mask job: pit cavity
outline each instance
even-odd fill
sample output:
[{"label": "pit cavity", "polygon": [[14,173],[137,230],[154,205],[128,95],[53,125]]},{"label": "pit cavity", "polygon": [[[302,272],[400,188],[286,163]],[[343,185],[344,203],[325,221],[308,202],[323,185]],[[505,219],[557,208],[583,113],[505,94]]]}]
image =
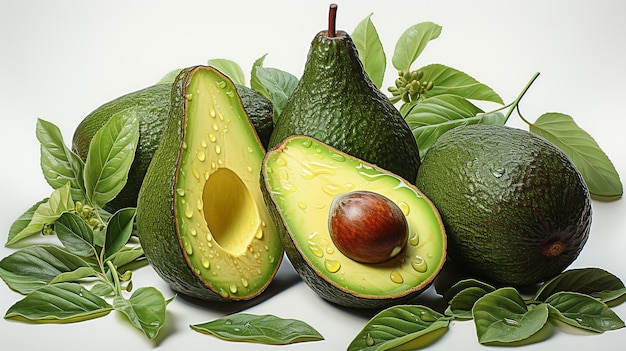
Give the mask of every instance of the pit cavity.
[{"label": "pit cavity", "polygon": [[234,255],[244,252],[251,239],[262,227],[262,223],[257,206],[249,190],[236,173],[227,168],[219,168],[209,176],[205,183],[202,196],[204,205],[203,212],[209,229],[216,243],[226,251]]}]

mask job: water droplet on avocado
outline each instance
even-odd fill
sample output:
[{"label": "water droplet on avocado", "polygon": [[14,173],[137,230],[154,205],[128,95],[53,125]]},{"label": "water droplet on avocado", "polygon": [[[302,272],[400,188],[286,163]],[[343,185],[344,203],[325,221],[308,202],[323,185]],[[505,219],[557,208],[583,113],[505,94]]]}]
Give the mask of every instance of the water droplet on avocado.
[{"label": "water droplet on avocado", "polygon": [[419,235],[415,232],[410,236],[409,240],[409,244],[413,246],[417,246],[419,243]]},{"label": "water droplet on avocado", "polygon": [[505,172],[505,169],[503,168],[496,168],[496,169],[492,171],[492,175],[497,178],[499,178],[503,176]]},{"label": "water droplet on avocado", "polygon": [[199,198],[198,197],[196,206],[199,211],[201,211],[203,208],[203,202],[201,198]]},{"label": "water droplet on avocado", "polygon": [[324,262],[325,267],[327,271],[331,273],[335,273],[338,272],[341,267],[341,263],[340,262],[336,260],[326,259]]},{"label": "water droplet on avocado", "polygon": [[416,256],[412,258],[411,265],[414,270],[418,272],[423,273],[427,271],[428,270],[428,266],[425,260],[420,256],[416,255]]},{"label": "water droplet on avocado", "polygon": [[204,152],[202,151],[198,151],[197,156],[198,160],[200,161],[204,161],[206,158],[206,156]]},{"label": "water droplet on avocado", "polygon": [[216,144],[214,148],[216,154],[220,154],[221,153],[221,149],[220,145],[218,145]]},{"label": "water droplet on avocado", "polygon": [[203,257],[201,261],[202,266],[206,269],[209,269],[210,267],[210,262],[208,257]]},{"label": "water droplet on avocado", "polygon": [[221,81],[217,81],[216,84],[218,88],[223,89],[226,87],[226,82],[222,80]]},{"label": "water droplet on avocado", "polygon": [[185,196],[185,190],[181,188],[177,188],[177,190],[176,191],[179,196]]},{"label": "water droplet on avocado", "polygon": [[395,270],[391,272],[390,277],[391,281],[395,283],[400,284],[404,282],[404,280],[402,276],[398,271]]},{"label": "water droplet on avocado", "polygon": [[217,123],[213,123],[212,125],[212,129],[215,131],[218,131],[219,129],[219,127]]},{"label": "water droplet on avocado", "polygon": [[330,158],[338,162],[344,162],[346,158],[342,155],[340,154],[334,153],[330,155]]},{"label": "water droplet on avocado", "polygon": [[185,95],[185,99],[188,101],[191,101],[193,97],[193,94],[189,93]]},{"label": "water droplet on avocado", "polygon": [[235,284],[231,284],[229,288],[229,289],[232,294],[236,294],[238,291],[238,289],[236,285]]},{"label": "water droplet on avocado", "polygon": [[193,248],[190,242],[186,240],[183,240],[183,246],[185,251],[188,255],[192,255],[193,253]]},{"label": "water droplet on avocado", "polygon": [[206,140],[202,140],[201,142],[201,146],[204,148],[206,148],[208,144],[207,144]]},{"label": "water droplet on avocado", "polygon": [[408,204],[406,202],[402,201],[401,200],[398,204],[398,206],[401,210],[405,216],[408,216],[410,212],[410,208]]},{"label": "water droplet on avocado", "polygon": [[184,213],[187,218],[192,218],[193,214],[193,210],[192,206],[188,203],[186,203]]},{"label": "water droplet on avocado", "polygon": [[195,228],[190,228],[189,231],[190,234],[195,237],[197,234],[197,232]]},{"label": "water droplet on avocado", "polygon": [[336,185],[332,184],[326,184],[322,186],[322,191],[331,196],[335,196],[340,194],[342,192],[342,188]]},{"label": "water droplet on avocado", "polygon": [[302,145],[307,148],[311,147],[312,143],[312,141],[307,139],[303,141],[302,140]]},{"label": "water droplet on avocado", "polygon": [[216,140],[216,136],[214,134],[210,133],[209,135],[209,139],[211,142],[215,142]]}]

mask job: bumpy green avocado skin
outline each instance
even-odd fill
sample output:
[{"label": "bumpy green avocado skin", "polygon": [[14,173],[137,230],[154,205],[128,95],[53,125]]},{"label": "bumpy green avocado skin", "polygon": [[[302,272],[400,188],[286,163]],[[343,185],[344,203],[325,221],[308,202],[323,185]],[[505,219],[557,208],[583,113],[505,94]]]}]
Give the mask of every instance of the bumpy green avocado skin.
[{"label": "bumpy green avocado skin", "polygon": [[[106,205],[106,209],[113,212],[126,207],[136,207],[138,192],[149,165],[161,139],[167,120],[171,101],[172,84],[157,84],[140,90],[126,94],[104,104],[99,107],[84,118],[75,130],[72,143],[72,149],[85,161],[91,140],[95,134],[113,115],[130,107],[136,108],[140,117],[140,135],[137,149],[133,163],[130,170],[127,183],[118,196]],[[236,85],[237,91],[252,124],[255,128],[264,147],[267,147],[273,127],[273,106],[271,102],[259,93],[247,87],[240,85]]]},{"label": "bumpy green avocado skin", "polygon": [[139,121],[140,135],[135,157],[130,169],[127,183],[118,195],[105,206],[109,211],[114,212],[122,208],[136,206],[136,201],[140,186],[146,171],[154,153],[159,144],[163,129],[167,119],[169,109],[171,84],[157,84],[119,97],[102,105],[85,117],[75,130],[72,143],[72,149],[85,161],[91,140],[97,131],[115,114],[131,107],[136,108],[140,117]]},{"label": "bumpy green avocado skin", "polygon": [[329,37],[326,32],[321,32],[313,39],[303,74],[296,89],[287,102],[278,118],[269,143],[270,148],[292,135],[306,135],[312,137],[353,156],[377,165],[394,173],[414,184],[420,161],[418,147],[410,129],[398,111],[381,91],[375,87],[365,72],[353,42],[347,33],[339,31],[336,37]]},{"label": "bumpy green avocado skin", "polygon": [[522,286],[543,282],[559,274],[577,258],[589,236],[592,212],[589,193],[581,175],[567,156],[546,140],[526,131],[502,126],[472,125],[455,128],[445,133],[436,141],[422,161],[416,184],[435,204],[441,214],[448,237],[450,259],[482,278],[505,285]]},{"label": "bumpy green avocado skin", "polygon": [[[172,86],[171,103],[172,116],[167,120],[159,148],[154,157],[155,163],[153,167],[159,167],[158,171],[148,173],[144,181],[146,186],[139,192],[137,220],[138,230],[146,256],[150,258],[151,264],[155,271],[167,281],[173,289],[190,296],[209,299],[222,300],[218,294],[211,294],[208,290],[189,268],[181,252],[180,244],[177,235],[176,221],[172,220],[171,209],[175,207],[174,196],[176,185],[176,170],[184,137],[185,84],[188,80],[183,78],[190,74],[192,67],[182,70]],[[143,209],[142,203],[160,203],[162,206],[150,206],[150,213],[146,213]],[[156,233],[170,233],[170,235],[156,235]],[[170,262],[166,266],[157,262]]]}]

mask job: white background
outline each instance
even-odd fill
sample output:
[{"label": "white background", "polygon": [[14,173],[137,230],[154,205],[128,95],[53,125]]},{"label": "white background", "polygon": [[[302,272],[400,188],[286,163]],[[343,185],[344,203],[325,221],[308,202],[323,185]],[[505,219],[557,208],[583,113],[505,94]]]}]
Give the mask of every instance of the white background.
[{"label": "white background", "polygon": [[[300,77],[312,37],[326,26],[328,1],[98,1],[57,1],[1,0],[0,5],[0,189],[0,242],[4,243],[11,223],[25,210],[51,192],[39,169],[39,146],[34,134],[37,117],[59,125],[68,144],[77,123],[97,106],[120,95],[151,85],[172,69],[204,63],[210,58],[227,58],[236,61],[248,72],[254,60],[268,52],[264,65],[280,68]],[[429,45],[414,67],[439,62],[466,72],[497,91],[507,103],[513,100],[535,72],[542,72],[520,106],[525,116],[533,122],[541,113],[554,111],[571,114],[581,127],[595,137],[625,179],[626,173],[625,137],[626,25],[623,20],[626,4],[619,1],[343,1],[339,1],[338,28],[350,32],[371,12],[390,62],[395,41],[406,28],[419,22],[432,21],[444,27],[441,36]],[[302,319],[324,334],[325,341],[291,345],[279,349],[298,350],[343,350],[367,321],[369,314],[338,308],[323,301],[302,283],[286,260],[273,284],[262,299],[246,304],[200,304],[178,297],[168,308],[167,323],[157,341],[148,341],[116,312],[96,320],[69,325],[30,325],[0,319],[0,344],[27,349],[103,350],[108,349],[143,350],[154,349],[200,350],[219,349],[237,350],[278,349],[274,346],[227,342],[191,331],[188,325],[205,322],[235,311]],[[626,199],[609,203],[593,202],[593,223],[590,239],[573,267],[601,267],[626,280]],[[594,335],[558,329],[548,340],[521,349],[541,350],[618,350],[626,344],[626,329]],[[430,350],[487,349],[477,343],[472,322],[457,322]],[[168,297],[173,294],[148,266],[134,274],[135,287],[154,285]],[[21,297],[2,284],[0,291],[0,314]],[[507,124],[527,129],[520,119],[514,115]],[[396,78],[389,62],[385,88]],[[614,309],[621,318],[626,320],[626,303]],[[425,303],[434,296],[431,290],[417,303]],[[14,250],[0,247],[1,258]]]}]

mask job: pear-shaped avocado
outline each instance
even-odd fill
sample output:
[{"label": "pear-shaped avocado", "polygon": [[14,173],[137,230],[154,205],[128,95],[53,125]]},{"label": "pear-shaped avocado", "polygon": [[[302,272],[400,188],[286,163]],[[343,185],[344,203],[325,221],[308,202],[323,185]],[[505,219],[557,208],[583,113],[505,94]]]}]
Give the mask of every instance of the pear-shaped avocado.
[{"label": "pear-shaped avocado", "polygon": [[329,30],[319,32],[312,41],[302,76],[296,88],[288,100],[277,120],[269,144],[270,149],[291,135],[307,135],[334,147],[350,155],[377,165],[403,177],[411,183],[415,182],[420,160],[417,143],[410,129],[400,113],[383,93],[371,82],[360,61],[356,47],[348,34],[342,31],[334,32],[334,17],[330,16]]},{"label": "pear-shaped avocado", "polygon": [[159,275],[176,291],[204,300],[244,300],[257,296],[266,288],[276,273],[283,255],[282,246],[274,223],[270,216],[261,192],[259,174],[265,152],[239,98],[235,85],[224,75],[215,69],[207,66],[197,66],[182,70],[173,84],[171,108],[168,121],[160,144],[147,171],[139,193],[137,208],[137,231],[147,259]]},{"label": "pear-shaped avocado", "polygon": [[446,257],[446,238],[444,228],[437,209],[416,187],[397,175],[351,156],[314,139],[306,136],[291,136],[267,153],[262,166],[263,189],[266,202],[279,228],[285,252],[302,279],[323,298],[339,305],[364,308],[378,308],[409,301],[429,286],[441,269]]},{"label": "pear-shaped avocado", "polygon": [[548,141],[529,132],[509,127],[488,125],[469,125],[455,128],[445,133],[434,143],[425,157],[418,173],[417,186],[435,203],[441,214],[448,234],[450,259],[481,278],[505,285],[521,286],[543,282],[559,274],[577,258],[588,238],[591,222],[591,204],[588,190],[581,175],[568,157]]},{"label": "pear-shaped avocado", "polygon": [[[102,105],[86,116],[75,129],[71,149],[85,161],[91,140],[97,131],[114,115],[119,112],[131,107],[137,110],[140,122],[140,137],[126,185],[118,195],[106,205],[106,209],[113,212],[126,207],[137,207],[137,195],[149,164],[158,146],[166,124],[170,107],[172,83],[160,83],[121,96]],[[244,107],[264,147],[267,147],[273,126],[273,107],[270,101],[256,91],[241,85],[236,86]]]}]

